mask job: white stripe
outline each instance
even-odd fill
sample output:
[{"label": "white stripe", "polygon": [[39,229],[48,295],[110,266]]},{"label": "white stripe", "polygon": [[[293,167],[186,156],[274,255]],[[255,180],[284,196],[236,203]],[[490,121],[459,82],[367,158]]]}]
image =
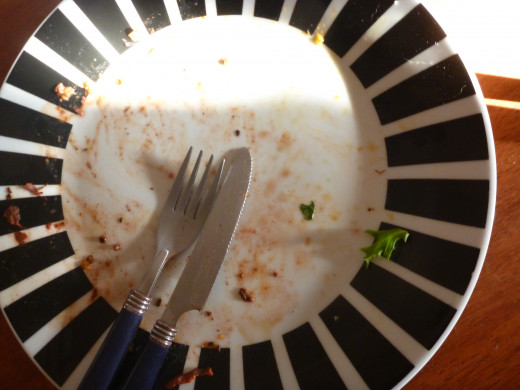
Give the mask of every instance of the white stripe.
[{"label": "white stripe", "polygon": [[60,11],[65,15],[78,30],[82,34],[86,37],[93,46],[110,62],[116,61],[119,56],[119,54],[110,43],[75,3],[67,0],[62,2],[59,6]]},{"label": "white stripe", "polygon": [[414,0],[401,0],[395,2],[364,34],[350,49],[343,58],[343,60],[348,67],[378,39],[382,36],[400,20],[418,4]]},{"label": "white stripe", "polygon": [[424,111],[415,114],[385,125],[381,126],[382,134],[385,137],[400,133],[406,131],[418,128],[475,114],[479,113],[478,96],[474,95]]},{"label": "white stripe", "polygon": [[369,388],[350,361],[320,318],[316,317],[309,321],[320,342],[336,370],[348,389],[364,390]]},{"label": "white stripe", "polygon": [[243,3],[242,14],[244,16],[254,17],[255,1],[253,0],[249,1],[245,0]]},{"label": "white stripe", "polygon": [[0,292],[0,306],[4,307],[12,303],[65,273],[77,267],[79,262],[79,261],[72,256],[50,266],[43,270]]},{"label": "white stripe", "polygon": [[406,179],[410,178],[431,179],[457,179],[480,180],[487,180],[490,176],[488,159],[480,161],[469,161],[450,163],[421,164],[395,167],[389,167],[384,174],[388,179]]},{"label": "white stripe", "polygon": [[[25,242],[29,242],[34,241],[41,238],[46,237],[61,231],[61,228],[57,229],[53,222],[48,228],[47,225],[43,225],[23,230],[28,236]],[[14,236],[14,232],[10,234],[5,234],[0,236],[0,245],[1,251],[7,250],[15,247],[19,245]],[[2,296],[3,292],[0,292],[0,297]]]},{"label": "white stripe", "polygon": [[369,87],[367,90],[368,95],[372,98],[377,96],[407,79],[427,69],[444,60],[455,53],[449,45],[448,40],[444,39],[420,53],[389,73]]},{"label": "white stripe", "polygon": [[243,358],[242,347],[240,345],[230,348],[230,390],[242,390],[245,388],[243,366]]},{"label": "white stripe", "polygon": [[318,24],[315,32],[320,34],[325,35],[326,33],[337,17],[339,13],[345,6],[348,0],[332,0]]},{"label": "white stripe", "polygon": [[65,150],[61,148],[38,143],[4,136],[0,136],[0,151],[20,153],[33,155],[46,157],[63,159],[65,154]]},{"label": "white stripe", "polygon": [[84,82],[91,84],[95,83],[91,79],[50,48],[38,39],[32,36],[27,42],[24,48],[27,52],[60,74],[74,83],[78,86],[82,87]]},{"label": "white stripe", "polygon": [[479,248],[482,244],[485,233],[484,229],[480,228],[431,219],[404,213],[393,211],[385,210],[385,217],[387,222],[403,227],[405,229],[409,229],[443,239],[454,242]]},{"label": "white stripe", "polygon": [[284,24],[289,24],[290,20],[296,4],[296,0],[285,0],[283,4],[280,16],[278,22]]},{"label": "white stripe", "polygon": [[[12,199],[24,198],[33,197],[37,197],[27,190],[21,185],[8,185],[6,186],[0,186],[0,199],[2,196],[2,194],[7,194],[9,188]],[[38,189],[42,196],[52,196],[61,194],[61,185],[57,184],[53,185],[47,185],[44,183],[33,183]],[[3,247],[0,243],[0,248],[4,248]]]},{"label": "white stripe", "polygon": [[[205,0],[206,13],[207,16],[210,17],[217,16],[217,11],[216,0]],[[203,1],[205,1],[204,0],[200,0]]]},{"label": "white stripe", "polygon": [[382,312],[378,308],[365,298],[352,287],[348,284],[343,291],[343,295],[362,316],[368,321],[404,356],[411,362],[415,364],[422,359],[429,351]]},{"label": "white stripe", "polygon": [[19,88],[13,85],[5,83],[0,90],[0,98],[1,98],[34,110],[39,112],[43,112],[48,115],[58,119],[62,119],[56,105],[51,103]]},{"label": "white stripe", "polygon": [[[382,260],[377,260],[377,265],[402,279],[446,304],[456,309],[458,308],[462,301],[463,296],[413,272],[392,261]],[[420,256],[417,256],[416,261],[420,263],[421,259]]]},{"label": "white stripe", "polygon": [[89,291],[56,316],[54,318],[41,328],[27,340],[23,344],[27,352],[30,356],[34,356],[67,325],[89,305],[92,297],[92,291]]},{"label": "white stripe", "polygon": [[131,2],[131,0],[115,0],[119,7],[125,18],[129,23],[131,28],[139,33],[143,37],[147,36],[148,32],[145,26],[135,8]]},{"label": "white stripe", "polygon": [[271,340],[274,353],[277,364],[283,389],[299,389],[299,386],[285,346],[282,336],[277,335],[273,335]]},{"label": "white stripe", "polygon": [[178,4],[176,0],[164,0],[164,4],[168,14],[170,21],[173,26],[176,26],[177,24],[182,22],[182,19]]}]

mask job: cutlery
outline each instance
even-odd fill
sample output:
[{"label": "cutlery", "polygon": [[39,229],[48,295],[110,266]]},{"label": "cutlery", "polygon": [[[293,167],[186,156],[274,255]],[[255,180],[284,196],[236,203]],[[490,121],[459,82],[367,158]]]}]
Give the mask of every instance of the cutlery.
[{"label": "cutlery", "polygon": [[188,262],[176,286],[161,318],[157,321],[152,330],[148,342],[130,376],[125,384],[124,390],[146,390],[152,388],[170,347],[177,333],[176,324],[181,315],[190,310],[202,310],[218,274],[237,225],[246,199],[251,177],[252,162],[250,154],[247,148],[240,148],[227,153],[224,157],[224,163],[223,182],[210,213],[195,246]]},{"label": "cutlery", "polygon": [[218,170],[210,188],[205,191],[213,159],[211,155],[196,192],[194,190],[197,173],[202,157],[202,150],[199,154],[186,185],[184,183],[193,147],[190,148],[177,174],[160,216],[156,238],[156,253],[153,260],[144,276],[137,287],[131,291],[117,318],[77,390],[100,390],[107,389],[117,370],[122,359],[126,352],[151,301],[150,295],[163,268],[168,259],[188,248],[195,240],[203,226],[216,194],[220,177],[221,169]]}]

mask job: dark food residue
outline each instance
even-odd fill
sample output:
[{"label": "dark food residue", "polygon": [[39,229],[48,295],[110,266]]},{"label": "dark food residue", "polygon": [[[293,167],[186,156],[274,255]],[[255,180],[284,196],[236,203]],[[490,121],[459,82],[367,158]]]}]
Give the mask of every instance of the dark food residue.
[{"label": "dark food residue", "polygon": [[166,389],[171,389],[182,384],[191,383],[196,377],[201,376],[213,376],[213,372],[211,368],[207,367],[208,368],[196,368],[190,371],[177,376],[167,383],[165,386]]},{"label": "dark food residue", "polygon": [[12,205],[5,210],[5,211],[3,215],[5,219],[6,219],[8,223],[19,228],[23,228],[23,227],[20,223],[21,218],[20,214],[20,210],[18,206]]},{"label": "dark food residue", "polygon": [[43,195],[42,194],[42,192],[32,183],[27,183],[22,187],[34,195],[39,196]]},{"label": "dark food residue", "polygon": [[254,297],[244,288],[240,288],[239,290],[239,294],[243,301],[248,302],[254,302]]},{"label": "dark food residue", "polygon": [[23,245],[25,244],[25,240],[29,237],[28,236],[26,233],[17,231],[17,232],[14,233],[15,240],[17,241],[19,245]]}]

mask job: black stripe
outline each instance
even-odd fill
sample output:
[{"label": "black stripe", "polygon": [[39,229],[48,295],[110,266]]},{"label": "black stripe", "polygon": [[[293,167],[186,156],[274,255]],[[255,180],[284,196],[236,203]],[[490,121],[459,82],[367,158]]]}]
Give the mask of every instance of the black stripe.
[{"label": "black stripe", "polygon": [[2,118],[2,126],[0,126],[0,135],[62,148],[65,148],[68,140],[72,125],[66,122],[0,98],[0,118]]},{"label": "black stripe", "polygon": [[136,9],[148,32],[152,33],[170,25],[171,23],[165,6],[163,0],[131,0]]},{"label": "black stripe", "polygon": [[388,8],[394,4],[394,0],[349,0],[340,12],[324,37],[324,43],[340,57],[343,57],[346,53],[361,37],[380,17]]},{"label": "black stripe", "polygon": [[62,159],[34,155],[0,151],[0,160],[2,163],[2,168],[0,171],[0,185],[23,185],[27,183],[42,184],[60,184],[63,161]]},{"label": "black stripe", "polygon": [[[20,198],[9,200],[4,200],[0,201],[0,235],[11,233],[22,229],[8,223],[7,219],[3,217],[5,211],[10,205],[18,206],[21,218],[20,223],[24,228],[30,228],[35,226],[39,226],[63,220],[63,215],[61,197],[57,196]],[[29,235],[31,232],[24,232]]]},{"label": "black stripe", "polygon": [[372,389],[388,389],[394,386],[413,369],[413,365],[369,322],[342,296],[338,296],[331,304],[320,313],[321,318],[338,344],[366,383]]},{"label": "black stripe", "polygon": [[[51,103],[59,106],[74,113],[74,110],[82,107],[81,101],[86,94],[83,88],[76,85],[66,78],[36,58],[24,51],[16,62],[9,75],[7,82],[25,91],[35,95]],[[55,88],[60,82],[67,86],[74,87],[75,93],[68,101],[61,100],[55,92]]]},{"label": "black stripe", "polygon": [[471,80],[463,64],[458,55],[453,55],[431,67],[409,78],[372,99],[374,105],[382,125],[386,124],[426,110],[434,108],[475,94]]},{"label": "black stripe", "polygon": [[418,5],[366,50],[351,66],[351,68],[357,76],[365,88],[368,87],[387,74],[428,48],[434,45],[446,36],[444,32],[434,19],[422,5]]},{"label": "black stripe", "polygon": [[53,235],[29,242],[21,246],[17,246],[4,251],[0,253],[0,291],[5,289],[48,267],[61,261],[73,255],[74,251],[72,247],[66,232],[63,232]]},{"label": "black stripe", "polygon": [[75,301],[92,289],[92,285],[81,268],[77,268],[56,278],[4,308],[5,313],[22,342],[26,340],[57,315],[68,307]]},{"label": "black stripe", "polygon": [[243,0],[216,0],[217,15],[221,16],[222,15],[241,15],[243,7]]},{"label": "black stripe", "polygon": [[205,368],[210,367],[213,372],[213,376],[205,376],[197,377],[194,388],[196,390],[216,390],[214,389],[224,390],[230,388],[230,348],[224,348],[219,349],[213,348],[201,348],[201,351],[198,366],[200,368]]},{"label": "black stripe", "polygon": [[323,348],[320,342],[309,323],[305,323],[299,327],[283,335],[284,342],[295,374],[299,385],[302,390],[327,389],[333,390],[338,389],[347,389]]},{"label": "black stripe", "polygon": [[105,71],[110,64],[102,55],[75,27],[63,14],[58,8],[54,13],[50,15],[46,21],[34,35],[53,50],[93,80],[98,80],[101,73]]},{"label": "black stripe", "polygon": [[452,307],[403,280],[373,263],[367,268],[363,265],[351,283],[356,290],[426,348],[430,350],[443,333],[457,311]]},{"label": "black stripe", "polygon": [[439,179],[392,179],[388,181],[385,209],[438,220],[483,228],[486,224],[487,212],[489,197],[489,182],[485,180],[461,180]]},{"label": "black stripe", "polygon": [[270,19],[278,21],[281,13],[284,1],[282,0],[256,0],[255,2],[254,17],[260,17]]},{"label": "black stripe", "polygon": [[313,34],[318,24],[330,3],[332,0],[318,0],[314,1],[298,0],[295,6],[289,23],[290,25],[310,34]]},{"label": "black stripe", "polygon": [[485,125],[481,114],[473,115],[439,123],[394,135],[385,138],[388,166],[398,166],[433,163],[484,160],[489,159]]},{"label": "black stripe", "polygon": [[126,49],[124,42],[129,40],[126,30],[131,27],[123,15],[117,4],[114,0],[73,0],[83,12],[110,43],[119,54],[123,53]]},{"label": "black stripe", "polygon": [[102,298],[98,298],[67,325],[47,344],[34,356],[35,360],[50,377],[61,387],[64,383],[102,334],[108,328],[115,318],[118,313]]},{"label": "black stripe", "polygon": [[193,18],[205,16],[206,12],[205,1],[201,0],[177,0],[178,5],[182,19],[185,20]]},{"label": "black stripe", "polygon": [[480,252],[479,248],[466,245],[446,240],[411,230],[405,227],[401,227],[386,223],[381,223],[379,229],[390,229],[399,227],[407,230],[410,234],[406,244],[397,246],[391,258],[395,262],[408,269],[434,282],[460,294],[464,294],[473,274]]},{"label": "black stripe", "polygon": [[242,347],[243,357],[243,367],[245,387],[246,390],[262,390],[266,389],[275,390],[281,390],[283,389],[271,341],[270,340]]}]

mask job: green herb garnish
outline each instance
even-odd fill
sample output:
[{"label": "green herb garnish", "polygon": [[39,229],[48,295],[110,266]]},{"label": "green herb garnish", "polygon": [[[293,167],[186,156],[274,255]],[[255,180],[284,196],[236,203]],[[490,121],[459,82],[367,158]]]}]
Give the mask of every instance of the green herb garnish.
[{"label": "green herb garnish", "polygon": [[383,230],[376,231],[368,230],[364,231],[373,236],[375,239],[371,246],[361,249],[366,255],[364,258],[367,269],[371,260],[376,257],[383,257],[389,260],[395,248],[396,243],[401,239],[405,242],[407,241],[409,234],[407,231],[399,228]]},{"label": "green herb garnish", "polygon": [[303,215],[305,220],[312,220],[314,217],[315,204],[312,200],[309,205],[302,204],[300,205],[300,209]]}]

